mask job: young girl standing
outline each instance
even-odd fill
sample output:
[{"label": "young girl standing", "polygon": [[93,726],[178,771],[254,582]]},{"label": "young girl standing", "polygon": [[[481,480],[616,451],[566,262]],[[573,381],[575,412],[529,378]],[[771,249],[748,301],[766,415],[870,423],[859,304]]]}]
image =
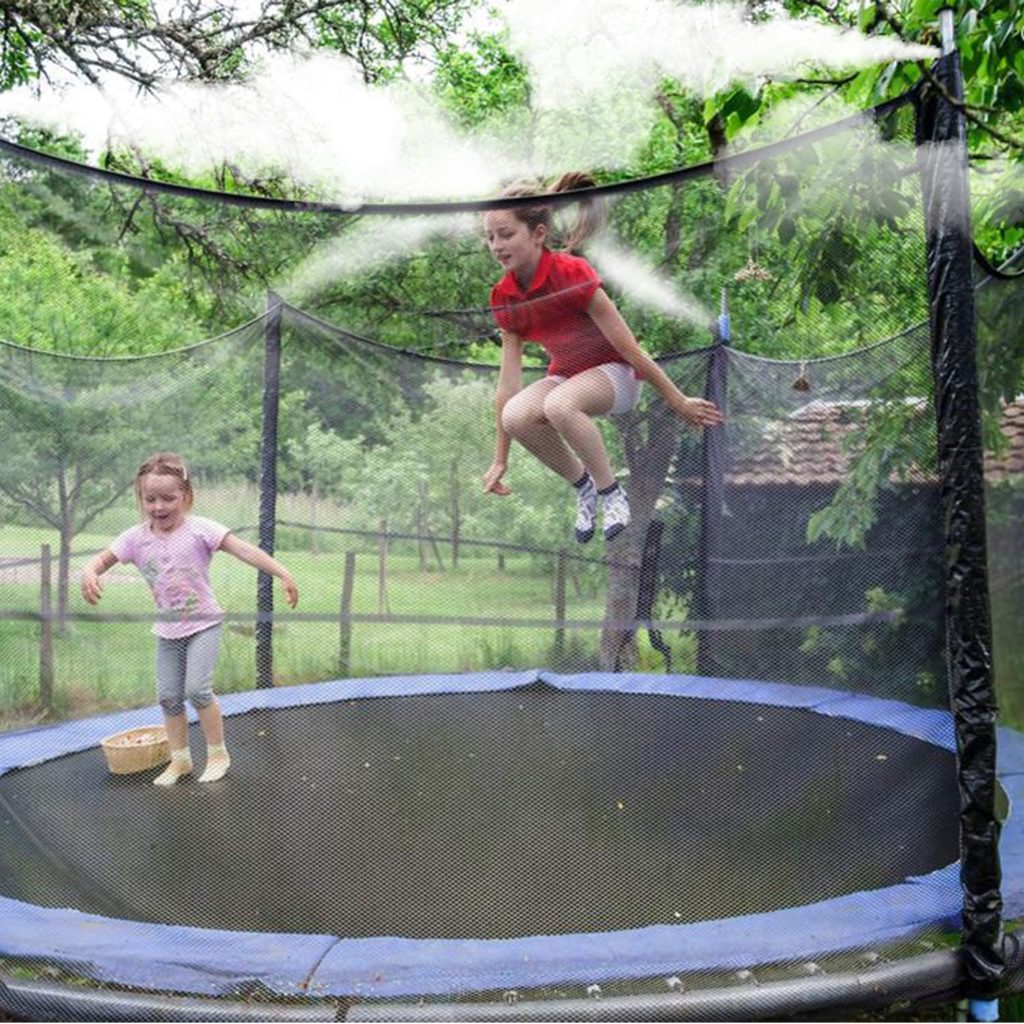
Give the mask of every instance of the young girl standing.
[{"label": "young girl standing", "polygon": [[[501,332],[502,354],[496,400],[497,434],[495,459],[484,477],[484,490],[500,495],[511,493],[503,481],[512,438],[574,486],[577,497],[576,539],[583,544],[593,537],[599,501],[602,507],[604,536],[610,540],[627,527],[630,517],[627,495],[615,479],[595,416],[628,412],[636,406],[641,381],[647,380],[682,419],[698,428],[722,423],[724,418],[712,402],[683,395],[659,366],[643,350],[603,288],[594,267],[572,251],[600,225],[588,203],[582,205],[580,218],[561,252],[549,248],[553,207],[542,202],[489,211],[483,219],[488,248],[507,273],[492,289],[490,305]],[[522,348],[527,341],[539,342],[551,357],[546,377],[522,387]],[[547,192],[556,193],[595,186],[594,178],[572,171],[555,181]],[[521,183],[504,190],[503,197],[532,195],[538,187]]]},{"label": "young girl standing", "polygon": [[221,709],[212,689],[212,677],[221,642],[222,612],[209,585],[209,564],[215,551],[224,550],[250,565],[279,577],[289,606],[294,607],[299,596],[292,576],[281,564],[260,549],[230,533],[228,528],[211,520],[189,514],[195,495],[184,460],[172,453],[157,453],[145,461],[136,473],[135,492],[145,519],[116,538],[109,548],[94,556],[83,572],[81,587],[85,601],[96,605],[103,591],[99,576],[119,562],[134,562],[151,588],[159,611],[166,614],[152,627],[157,639],[157,688],[171,750],[171,765],[153,782],[161,786],[171,785],[192,771],[184,700],[188,699],[197,712],[207,747],[206,766],[198,781],[211,782],[223,777],[231,762],[225,746]]}]

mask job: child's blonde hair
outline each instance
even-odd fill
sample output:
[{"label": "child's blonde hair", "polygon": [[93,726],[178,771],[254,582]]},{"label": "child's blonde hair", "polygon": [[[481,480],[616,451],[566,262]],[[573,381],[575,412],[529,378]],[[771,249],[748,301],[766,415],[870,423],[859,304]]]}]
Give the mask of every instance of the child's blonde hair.
[{"label": "child's blonde hair", "polygon": [[157,452],[145,460],[138,469],[135,481],[135,491],[138,502],[142,506],[142,481],[144,477],[151,474],[156,475],[171,476],[178,479],[183,493],[186,511],[192,508],[194,497],[194,492],[187,467],[182,457],[173,452]]},{"label": "child's blonde hair", "polygon": [[[567,234],[560,241],[562,250],[572,253],[578,252],[583,242],[603,228],[607,218],[606,203],[603,198],[588,198],[579,200],[577,217]],[[563,174],[548,185],[538,181],[520,180],[507,185],[501,192],[501,198],[511,198],[530,195],[553,194],[593,187],[597,184],[596,180],[587,172],[571,171]],[[536,204],[511,206],[510,211],[532,230],[543,223],[551,234],[553,218],[553,207],[539,199]]]}]

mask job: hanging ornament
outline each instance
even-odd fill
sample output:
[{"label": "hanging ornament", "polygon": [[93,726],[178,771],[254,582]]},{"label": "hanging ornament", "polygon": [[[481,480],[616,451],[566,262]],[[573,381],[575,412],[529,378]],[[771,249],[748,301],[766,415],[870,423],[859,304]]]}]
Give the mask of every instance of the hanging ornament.
[{"label": "hanging ornament", "polygon": [[738,282],[743,282],[752,280],[761,281],[769,281],[774,280],[774,275],[768,270],[759,264],[752,256],[748,261],[746,265],[734,274],[734,280]]},{"label": "hanging ornament", "polygon": [[808,392],[811,388],[811,383],[807,375],[806,361],[801,361],[798,377],[793,381],[792,386],[793,390],[800,392]]}]

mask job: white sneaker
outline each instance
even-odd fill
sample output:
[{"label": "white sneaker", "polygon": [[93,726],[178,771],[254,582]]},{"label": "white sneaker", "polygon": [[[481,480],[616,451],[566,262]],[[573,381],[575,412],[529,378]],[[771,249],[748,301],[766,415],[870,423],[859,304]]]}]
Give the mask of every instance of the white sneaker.
[{"label": "white sneaker", "polygon": [[592,479],[588,476],[585,483],[576,488],[577,492],[577,516],[575,528],[575,533],[577,541],[582,544],[589,542],[594,535],[597,512],[597,491]]},{"label": "white sneaker", "polygon": [[603,511],[604,535],[606,540],[611,540],[623,531],[630,522],[631,514],[627,494],[621,486],[616,486],[614,490],[601,496]]}]

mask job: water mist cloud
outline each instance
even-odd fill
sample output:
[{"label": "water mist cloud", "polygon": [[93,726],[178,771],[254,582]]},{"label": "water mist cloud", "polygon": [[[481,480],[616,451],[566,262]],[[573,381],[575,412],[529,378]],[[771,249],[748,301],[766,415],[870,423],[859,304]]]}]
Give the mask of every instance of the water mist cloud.
[{"label": "water mist cloud", "polygon": [[636,254],[627,252],[605,235],[590,241],[588,248],[594,264],[605,278],[617,285],[634,301],[663,313],[680,318],[700,328],[707,328],[714,318],[712,313],[696,299],[680,290],[678,286]]},{"label": "water mist cloud", "polygon": [[608,92],[610,79],[649,88],[666,76],[699,95],[708,96],[734,83],[755,86],[760,78],[793,79],[815,68],[849,70],[894,60],[932,59],[940,52],[932,47],[908,44],[892,37],[874,37],[809,20],[796,20],[782,11],[765,21],[752,22],[739,4],[679,4],[664,0],[559,0],[516,0],[507,7],[510,44],[527,65],[537,102],[544,107],[558,108],[570,105],[575,99]]},{"label": "water mist cloud", "polygon": [[508,26],[509,45],[529,70],[533,101],[540,110],[558,114],[573,129],[547,151],[578,163],[588,152],[601,158],[584,166],[616,166],[626,161],[649,130],[653,114],[652,92],[663,79],[672,79],[699,96],[709,96],[733,84],[744,84],[754,93],[764,79],[792,80],[814,69],[851,70],[895,60],[931,59],[940,55],[936,48],[907,44],[891,37],[873,37],[813,21],[794,20],[782,11],[767,21],[752,22],[739,4],[680,4],[664,0],[540,0],[514,0],[503,9]]},{"label": "water mist cloud", "polygon": [[429,95],[408,83],[371,87],[363,82],[353,61],[336,54],[322,53],[307,57],[273,55],[247,82],[236,84],[166,83],[152,95],[138,95],[125,83],[113,80],[102,91],[85,85],[66,88],[59,97],[35,97],[21,89],[0,97],[0,111],[80,134],[89,150],[137,148],[195,176],[228,162],[250,175],[281,174],[324,199],[357,202],[371,196],[413,197],[447,194],[485,194],[494,188],[501,172],[475,142],[459,133]]},{"label": "water mist cloud", "polygon": [[421,249],[424,244],[437,237],[463,237],[477,233],[477,223],[471,215],[454,215],[447,217],[406,217],[383,220],[377,217],[363,220],[341,236],[316,248],[287,278],[274,284],[274,288],[291,301],[300,304],[314,297],[333,282],[351,277],[407,253]]},{"label": "water mist cloud", "polygon": [[250,175],[282,174],[322,198],[345,201],[491,195],[502,180],[529,173],[552,174],[574,166],[613,168],[630,160],[658,114],[652,90],[666,76],[702,96],[736,81],[754,83],[765,77],[793,77],[811,66],[843,69],[891,60],[934,56],[934,50],[780,15],[758,24],[745,19],[740,7],[722,4],[688,5],[662,0],[512,0],[497,8],[496,23],[477,22],[478,30],[506,28],[509,45],[527,66],[536,116],[530,129],[500,131],[485,126],[471,135],[458,130],[424,81],[367,86],[353,61],[326,51],[306,56],[270,55],[244,84],[166,83],[154,96],[139,95],[126,83],[113,79],[102,92],[89,85],[68,86],[57,97],[16,90],[0,96],[0,111],[80,134],[94,153],[110,146],[137,148],[193,175],[229,161]]},{"label": "water mist cloud", "polygon": [[[762,23],[745,20],[741,7],[724,4],[691,5],[661,0],[510,0],[496,7],[493,21],[476,21],[476,31],[502,31],[529,74],[534,117],[517,129],[484,125],[471,135],[458,129],[424,79],[367,86],[353,61],[334,53],[268,56],[246,82],[237,84],[165,83],[153,96],[140,95],[122,80],[111,80],[102,91],[83,83],[37,97],[24,89],[0,94],[0,111],[81,136],[93,155],[109,148],[135,149],[196,177],[228,162],[248,176],[282,175],[311,197],[353,205],[363,201],[492,196],[510,178],[553,175],[569,169],[617,168],[634,158],[660,112],[652,93],[665,76],[703,96],[734,82],[793,77],[812,67],[854,68],[884,61],[934,56],[936,51],[779,15]],[[288,284],[296,293],[314,291],[325,282],[412,250],[440,228],[437,221],[375,226],[346,234],[344,257],[334,250],[317,251]],[[649,280],[648,301],[676,315],[706,323],[706,313],[671,291],[671,286],[605,248],[608,274],[629,273],[629,289],[637,293],[641,276]]]}]

